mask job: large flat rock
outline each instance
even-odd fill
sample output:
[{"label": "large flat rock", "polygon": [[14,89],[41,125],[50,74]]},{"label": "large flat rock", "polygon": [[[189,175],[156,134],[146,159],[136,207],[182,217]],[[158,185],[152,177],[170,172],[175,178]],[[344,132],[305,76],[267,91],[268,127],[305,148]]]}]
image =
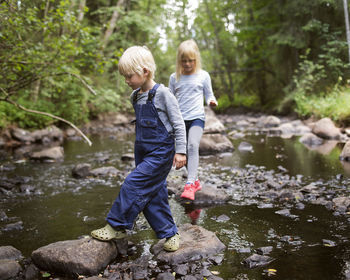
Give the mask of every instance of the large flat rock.
[{"label": "large flat rock", "polygon": [[40,269],[60,274],[73,276],[82,275],[96,275],[118,256],[118,251],[114,242],[104,242],[93,239],[91,237],[88,237],[76,240],[69,240],[56,242],[40,248],[32,252],[32,257],[33,261]]},{"label": "large flat rock", "polygon": [[167,263],[172,265],[177,264],[186,263],[190,261],[200,260],[200,259],[215,255],[223,251],[226,247],[217,237],[213,232],[207,230],[200,226],[188,224],[184,224],[179,227],[180,241],[180,247],[177,251],[173,252],[167,252],[163,250],[163,245],[166,239],[160,240],[157,244],[153,246],[152,250],[155,255],[157,260],[161,262]]}]

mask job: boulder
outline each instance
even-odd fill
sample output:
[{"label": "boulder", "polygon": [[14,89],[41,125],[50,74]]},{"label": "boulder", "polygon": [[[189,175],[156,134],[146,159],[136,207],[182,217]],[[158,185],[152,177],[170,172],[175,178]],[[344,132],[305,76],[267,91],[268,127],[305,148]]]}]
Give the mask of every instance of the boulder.
[{"label": "boulder", "polygon": [[233,151],[234,149],[233,145],[229,139],[224,135],[218,134],[205,134],[201,139],[199,150],[200,154],[203,155],[213,154],[226,152]]},{"label": "boulder", "polygon": [[60,142],[58,143],[63,143],[64,135],[63,131],[55,126],[51,126],[44,129],[33,131],[32,134],[31,134],[35,141],[38,142],[45,144],[50,143],[56,141]]},{"label": "boulder", "polygon": [[87,163],[83,163],[75,166],[72,170],[72,176],[79,179],[81,178],[85,178],[91,175],[90,171],[91,167],[91,165]]},{"label": "boulder", "polygon": [[308,147],[317,146],[322,144],[324,140],[321,138],[312,133],[306,133],[306,134],[300,137],[299,142],[300,142]]},{"label": "boulder", "polygon": [[0,279],[3,280],[12,279],[16,279],[16,278],[22,270],[22,268],[18,262],[19,260],[23,259],[22,253],[18,250],[15,248],[11,246],[1,246],[0,249]]},{"label": "boulder", "polygon": [[163,250],[163,246],[165,239],[162,240],[152,247],[152,251],[158,261],[173,265],[185,263],[193,261],[212,256],[221,252],[226,248],[224,244],[220,241],[214,233],[207,230],[200,226],[188,224],[184,224],[179,227],[179,233],[181,237],[180,242],[180,247],[177,251],[169,253]]},{"label": "boulder", "polygon": [[263,116],[258,119],[257,126],[263,128],[267,128],[276,127],[280,125],[281,121],[278,117],[270,115],[271,116]]},{"label": "boulder", "polygon": [[89,276],[96,275],[108,265],[112,261],[117,257],[118,251],[114,242],[102,242],[88,237],[77,240],[69,240],[56,242],[40,248],[32,252],[31,258],[36,266],[45,271],[53,272],[58,274],[71,276],[84,275]]},{"label": "boulder", "polygon": [[341,137],[341,133],[340,129],[335,126],[333,122],[330,118],[322,118],[322,119],[316,122],[313,127],[312,132],[318,136],[325,139],[340,139]]},{"label": "boulder", "polygon": [[8,259],[11,260],[19,260],[23,258],[22,253],[18,250],[12,246],[1,246],[0,249],[0,260]]},{"label": "boulder", "polygon": [[350,206],[350,197],[337,197],[332,200],[334,207],[334,208],[339,209],[344,208],[345,212]]},{"label": "boulder", "polygon": [[205,124],[204,133],[207,134],[216,133],[220,133],[225,131],[225,128],[221,121],[217,118],[213,110],[209,107],[205,107],[205,113],[206,117]]},{"label": "boulder", "polygon": [[337,140],[325,140],[323,144],[318,146],[312,147],[307,147],[310,149],[316,151],[321,154],[326,155],[330,154],[336,146],[337,146],[338,142]]},{"label": "boulder", "polygon": [[342,151],[339,157],[341,159],[339,160],[348,161],[350,162],[350,141],[347,141],[344,146]]},{"label": "boulder", "polygon": [[13,138],[21,142],[27,143],[34,142],[34,139],[31,133],[31,132],[28,131],[20,128],[15,128],[11,129],[11,134]]},{"label": "boulder", "polygon": [[53,161],[57,161],[63,159],[64,155],[64,151],[62,147],[56,146],[58,147],[54,147],[42,150],[37,152],[33,152],[30,156],[31,159],[35,160],[39,160],[46,161],[46,160]]},{"label": "boulder", "polygon": [[20,273],[22,269],[18,262],[13,260],[9,260],[5,259],[6,260],[0,260],[0,279],[2,280],[13,279],[17,279],[18,274]]},{"label": "boulder", "polygon": [[94,169],[90,171],[91,175],[98,177],[99,176],[117,176],[119,174],[119,170],[112,166],[108,166],[110,167],[102,167]]}]

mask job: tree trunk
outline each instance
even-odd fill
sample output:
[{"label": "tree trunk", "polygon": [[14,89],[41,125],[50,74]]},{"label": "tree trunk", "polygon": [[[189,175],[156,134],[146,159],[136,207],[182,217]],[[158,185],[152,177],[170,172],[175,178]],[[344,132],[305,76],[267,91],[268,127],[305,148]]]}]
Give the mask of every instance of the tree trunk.
[{"label": "tree trunk", "polygon": [[116,24],[120,16],[119,9],[119,8],[123,6],[125,0],[118,0],[117,4],[115,7],[114,11],[110,20],[108,24],[107,29],[104,35],[102,42],[102,48],[103,50],[106,46],[110,37],[112,34],[116,26]]},{"label": "tree trunk", "polygon": [[344,8],[345,21],[346,29],[346,35],[348,47],[349,57],[349,64],[350,62],[350,30],[349,19],[348,8],[348,4],[347,0],[343,0]]},{"label": "tree trunk", "polygon": [[[215,41],[214,39],[216,49],[219,54],[223,54],[223,48],[222,50],[220,39],[218,35],[219,35],[219,30],[212,16],[207,0],[204,0],[204,2],[209,19],[213,27],[215,36]],[[231,93],[227,96],[229,96],[230,100],[234,100],[234,96],[232,80],[231,77],[230,72],[227,66],[228,66],[227,63],[221,63],[223,64],[225,69],[226,69],[226,74],[228,75],[228,79],[230,84],[228,86],[224,78],[221,74],[219,74],[223,83],[225,92],[227,93]]]},{"label": "tree trunk", "polygon": [[86,0],[80,0],[79,3],[79,7],[77,20],[80,22],[83,20],[84,16],[84,12],[86,4]]},{"label": "tree trunk", "polygon": [[[39,79],[35,81],[34,80],[33,87],[31,94],[31,98],[34,103],[37,102],[40,93],[41,85],[41,79]],[[50,1],[48,0],[46,2],[43,19],[45,19],[46,18],[50,8]],[[44,35],[45,33],[47,28],[45,27],[44,27],[42,32],[41,43],[45,42],[44,41]]]}]

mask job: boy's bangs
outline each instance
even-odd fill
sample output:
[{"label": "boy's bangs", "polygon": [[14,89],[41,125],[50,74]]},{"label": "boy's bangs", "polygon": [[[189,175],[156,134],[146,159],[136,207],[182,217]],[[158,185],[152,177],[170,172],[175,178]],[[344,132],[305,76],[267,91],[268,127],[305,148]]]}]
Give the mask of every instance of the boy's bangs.
[{"label": "boy's bangs", "polygon": [[132,74],[132,70],[127,64],[119,62],[118,69],[121,75],[126,76],[130,76]]}]

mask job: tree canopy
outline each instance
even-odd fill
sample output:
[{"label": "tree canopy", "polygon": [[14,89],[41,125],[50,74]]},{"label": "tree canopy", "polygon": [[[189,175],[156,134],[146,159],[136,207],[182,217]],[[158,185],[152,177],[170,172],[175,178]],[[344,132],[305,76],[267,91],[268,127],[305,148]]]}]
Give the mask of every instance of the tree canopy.
[{"label": "tree canopy", "polygon": [[187,0],[176,1],[172,0],[46,0],[20,1],[6,0],[0,2],[0,114],[0,128],[14,123],[23,127],[42,127],[56,121],[52,118],[28,114],[13,107],[14,103],[29,109],[51,113],[78,124],[85,122],[104,112],[126,111],[131,109],[128,97],[130,93],[117,71],[118,58],[127,47],[134,45],[146,45],[151,49],[157,64],[156,80],[167,85],[169,76],[175,69],[176,48],[181,41],[192,38],[199,44],[204,67],[211,75],[215,94],[219,100],[218,111],[225,111],[240,105],[255,110],[284,113],[296,112],[302,116],[314,114],[318,117],[327,116],[346,123],[350,117],[350,109],[343,108],[350,99],[349,82],[349,60],[345,26],[343,1],[333,0],[296,0],[292,1],[256,0],[198,0],[198,7],[191,9],[192,2]]}]

